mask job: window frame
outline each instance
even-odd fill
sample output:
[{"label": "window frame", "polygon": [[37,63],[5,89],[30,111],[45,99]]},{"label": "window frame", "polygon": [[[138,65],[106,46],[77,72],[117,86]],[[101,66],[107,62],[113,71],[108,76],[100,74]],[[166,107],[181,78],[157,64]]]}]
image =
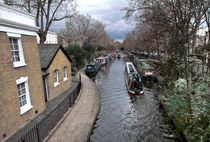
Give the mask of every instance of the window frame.
[{"label": "window frame", "polygon": [[69,80],[68,79],[68,69],[66,65],[64,68],[63,66],[63,81]]},{"label": "window frame", "polygon": [[10,38],[11,39],[17,39],[18,47],[19,57],[20,61],[14,61],[14,58],[13,61],[13,66],[14,68],[19,67],[26,66],[27,64],[26,65],[23,51],[21,39],[21,35],[19,34],[11,33],[7,33],[7,35],[9,39],[10,50],[12,54],[12,59],[13,57],[13,52],[11,48]]},{"label": "window frame", "polygon": [[[59,73],[58,69],[57,69],[53,71],[53,77],[54,87],[58,86],[60,84],[59,81]],[[56,79],[57,81],[55,83],[55,71],[56,73]]]},{"label": "window frame", "polygon": [[18,97],[18,100],[20,108],[20,115],[23,115],[24,114],[33,108],[33,105],[31,103],[30,94],[28,82],[28,77],[20,77],[20,78],[16,80],[17,91],[18,91],[18,85],[22,84],[23,82],[25,86],[25,89],[26,103],[24,106],[20,106],[19,95],[17,92]]}]

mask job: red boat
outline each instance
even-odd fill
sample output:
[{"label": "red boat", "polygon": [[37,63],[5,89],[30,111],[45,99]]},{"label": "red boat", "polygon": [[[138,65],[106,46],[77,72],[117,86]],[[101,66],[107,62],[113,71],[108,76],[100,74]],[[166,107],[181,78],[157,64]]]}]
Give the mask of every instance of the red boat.
[{"label": "red boat", "polygon": [[106,61],[105,57],[98,57],[97,60],[101,65],[101,67],[104,67],[106,63]]}]

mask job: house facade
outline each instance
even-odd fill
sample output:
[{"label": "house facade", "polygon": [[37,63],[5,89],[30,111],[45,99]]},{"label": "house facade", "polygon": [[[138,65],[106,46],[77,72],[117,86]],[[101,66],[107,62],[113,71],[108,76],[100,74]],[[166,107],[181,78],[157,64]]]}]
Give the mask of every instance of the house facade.
[{"label": "house facade", "polygon": [[0,66],[0,127],[0,141],[5,139],[14,133],[25,124],[45,110],[44,89],[42,83],[42,74],[40,65],[38,48],[36,34],[40,27],[36,27],[33,15],[19,11],[10,7],[0,3]]},{"label": "house facade", "polygon": [[45,45],[39,45],[39,51],[41,67],[42,71],[43,83],[45,95],[45,101],[49,101],[51,100],[66,90],[71,87],[72,83],[71,74],[71,61],[69,57],[65,51],[62,46],[57,44],[53,45],[43,44]]}]

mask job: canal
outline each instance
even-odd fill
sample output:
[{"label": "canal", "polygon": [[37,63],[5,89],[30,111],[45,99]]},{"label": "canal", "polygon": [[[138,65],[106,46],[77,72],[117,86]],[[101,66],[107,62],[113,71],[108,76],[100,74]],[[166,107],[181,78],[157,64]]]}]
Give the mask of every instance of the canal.
[{"label": "canal", "polygon": [[116,59],[105,69],[103,71],[99,72],[95,79],[95,83],[96,83],[100,90],[101,96],[101,106],[99,115],[94,127],[92,134],[90,138],[90,142],[175,142],[171,130],[172,127],[169,122],[167,117],[163,113],[161,109],[160,111],[159,105],[152,90],[145,88],[144,89],[145,94],[134,99],[129,96],[126,88],[124,76],[125,64],[122,57],[121,59]]}]

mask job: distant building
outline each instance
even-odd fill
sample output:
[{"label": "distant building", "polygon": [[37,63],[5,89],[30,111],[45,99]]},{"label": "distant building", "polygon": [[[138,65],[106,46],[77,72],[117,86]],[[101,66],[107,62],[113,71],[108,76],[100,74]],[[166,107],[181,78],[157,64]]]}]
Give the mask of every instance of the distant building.
[{"label": "distant building", "polygon": [[10,136],[19,129],[26,123],[45,110],[44,91],[42,81],[42,73],[40,67],[39,55],[36,34],[40,27],[36,27],[33,15],[19,11],[10,7],[0,3],[0,91],[0,141]]},{"label": "distant building", "polygon": [[[58,40],[57,33],[48,31],[46,39],[45,44],[58,44]],[[40,38],[37,34],[37,43],[40,43]]]},{"label": "distant building", "polygon": [[45,95],[45,101],[49,101],[51,100],[62,93],[63,92],[70,88],[72,83],[71,76],[71,62],[69,57],[63,48],[63,47],[57,44],[53,45],[52,44],[50,45],[47,44],[43,45],[39,45],[39,51],[41,67],[43,80]]},{"label": "distant building", "polygon": [[196,37],[196,46],[200,46],[199,45],[201,46],[209,42],[208,39],[208,27],[202,27],[204,28],[200,28],[197,32]]}]

